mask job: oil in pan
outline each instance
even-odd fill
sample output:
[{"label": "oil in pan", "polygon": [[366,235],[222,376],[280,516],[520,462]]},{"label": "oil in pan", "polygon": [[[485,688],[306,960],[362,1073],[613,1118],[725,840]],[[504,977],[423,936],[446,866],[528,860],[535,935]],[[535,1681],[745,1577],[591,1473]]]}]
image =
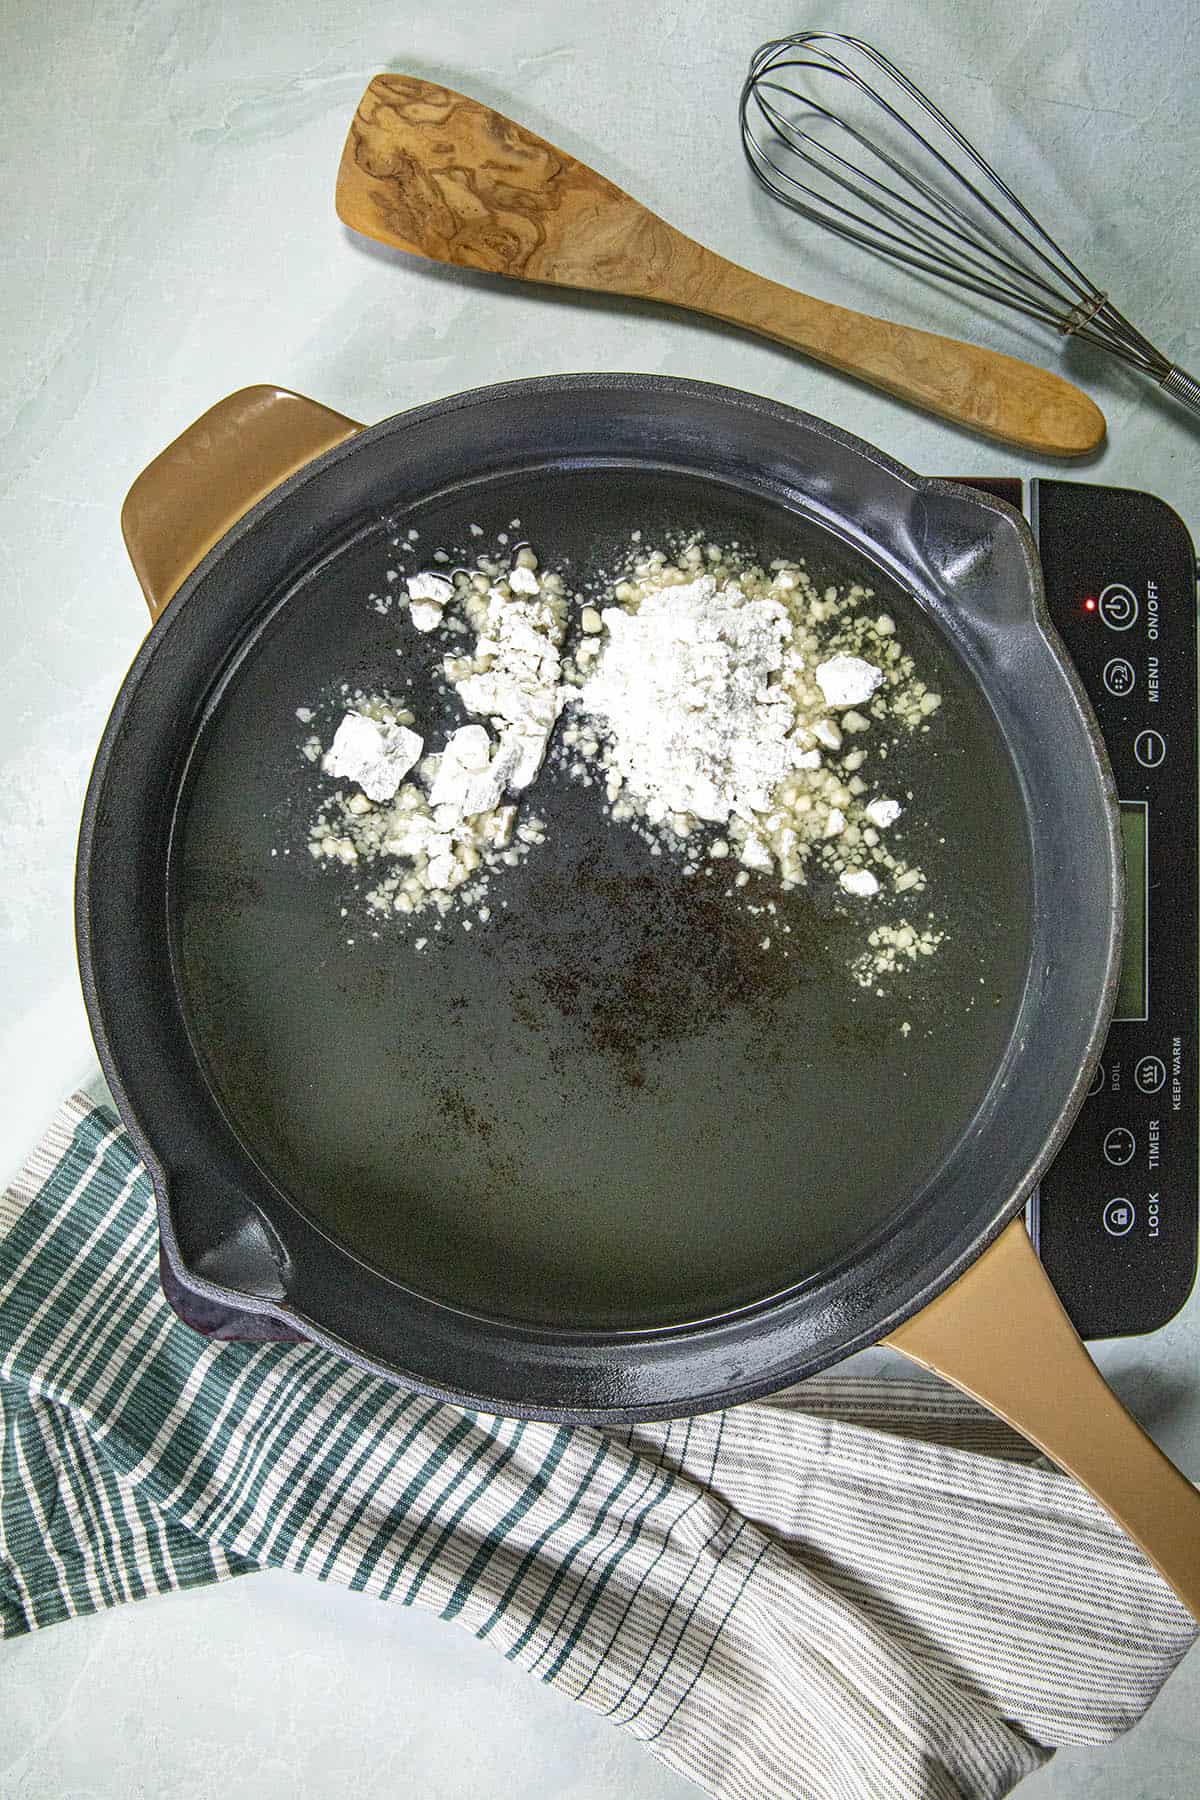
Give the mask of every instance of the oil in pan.
[{"label": "oil in pan", "polygon": [[[770,874],[730,893],[716,866],[695,876],[604,815],[597,795],[548,767],[535,789],[546,842],[503,879],[504,906],[470,933],[448,929],[415,954],[412,928],[368,918],[355,877],[315,867],[303,847],[318,776],[298,759],[295,705],[339,680],[377,690],[397,666],[398,626],[367,603],[391,554],[386,530],[366,529],[305,577],[241,661],[207,724],[176,833],[178,961],[190,1028],[224,1108],[246,1146],[321,1228],[386,1276],[453,1305],[508,1320],[613,1330],[693,1320],[741,1307],[822,1274],[876,1234],[934,1173],[975,1112],[1011,1033],[1028,965],[1030,872],[1016,779],[985,700],[927,615],[877,569],[781,504],[678,473],[597,468],[487,486],[488,517],[518,516],[548,565],[584,574],[613,562],[635,526],[651,541],[700,516],[710,537],[771,556],[802,557],[828,581],[870,585],[944,706],[888,764],[888,783],[913,792],[907,815],[945,936],[937,955],[874,992],[849,977],[863,916],[821,879],[783,895]],[[458,723],[434,679],[444,646],[404,635],[410,705],[423,724]],[[425,544],[463,542],[462,497],[407,512]],[[756,906],[774,900],[769,949]]]}]

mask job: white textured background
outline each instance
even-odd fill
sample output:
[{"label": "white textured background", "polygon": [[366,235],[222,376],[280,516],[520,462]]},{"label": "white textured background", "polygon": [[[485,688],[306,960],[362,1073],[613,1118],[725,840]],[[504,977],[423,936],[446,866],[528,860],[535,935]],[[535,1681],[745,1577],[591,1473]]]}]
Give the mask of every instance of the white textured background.
[{"label": "white textured background", "polygon": [[[96,1069],[73,965],[70,892],[75,832],[91,751],[146,621],[118,533],[119,502],[138,468],[216,397],[250,382],[275,380],[367,421],[436,395],[501,377],[597,367],[680,372],[759,390],[833,418],[929,472],[1036,472],[1035,468],[759,341],[651,310],[450,276],[351,239],[332,212],[333,177],[349,117],[370,75],[387,66],[446,80],[530,124],[726,255],[831,298],[1051,360],[1050,341],[916,286],[781,213],[753,188],[736,143],[735,100],[748,54],[761,39],[804,26],[856,30],[890,50],[983,143],[1084,264],[1173,356],[1200,366],[1200,147],[1196,0],[831,1],[822,9],[710,0],[529,0],[516,6],[407,0],[0,0],[0,159],[5,201],[0,320],[0,1177],[11,1171],[64,1092]],[[283,1800],[283,1796],[561,1796],[565,1800],[664,1800],[693,1793],[612,1729],[520,1677],[485,1648],[436,1621],[288,1578],[264,1576],[59,1628],[0,1652],[0,1793],[8,1800]],[[1189,1800],[1198,1791],[1200,1664],[1193,1656],[1141,1728],[1110,1752],[1065,1754],[1022,1790],[1047,1800]],[[1135,378],[1079,353],[1071,368],[1107,409],[1111,442],[1086,475],[1158,490],[1200,531],[1199,435]],[[1167,1332],[1102,1353],[1127,1397],[1189,1472],[1200,1476],[1200,1299]]]}]

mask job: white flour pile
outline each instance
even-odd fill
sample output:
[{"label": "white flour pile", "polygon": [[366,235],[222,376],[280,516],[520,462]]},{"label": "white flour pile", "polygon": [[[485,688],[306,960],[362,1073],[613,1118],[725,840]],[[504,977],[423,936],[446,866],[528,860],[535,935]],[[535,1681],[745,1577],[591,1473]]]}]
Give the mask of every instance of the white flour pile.
[{"label": "white flour pile", "polygon": [[[900,819],[905,803],[884,791],[873,791],[867,775],[870,733],[880,723],[918,730],[941,703],[920,681],[888,615],[860,610],[869,596],[862,588],[816,590],[803,566],[779,561],[770,570],[734,568],[719,547],[692,545],[672,564],[661,551],[643,557],[600,615],[603,638],[593,635],[575,652],[580,679],[575,721],[563,739],[578,755],[572,771],[584,780],[598,760],[614,818],[636,821],[653,834],[684,840],[693,859],[734,857],[748,868],[776,872],[784,890],[804,882],[806,865],[815,858],[853,898],[870,899],[886,886],[901,894],[924,890],[925,874],[893,849],[886,835]],[[721,826],[721,834],[701,842],[705,825]]]},{"label": "white flour pile", "polygon": [[689,583],[649,593],[635,611],[607,607],[600,616],[609,638],[579,697],[579,710],[602,726],[611,749],[608,761],[613,795],[623,787],[651,823],[661,823],[671,815],[684,815],[722,824],[734,813],[748,819],[769,808],[777,787],[793,764],[794,704],[781,686],[768,678],[781,668],[791,629],[786,612],[774,600],[748,602],[735,586],[720,591],[710,574]]},{"label": "white flour pile", "polygon": [[[927,885],[923,870],[902,853],[903,815],[912,796],[887,791],[888,735],[925,729],[941,698],[922,683],[887,614],[872,612],[867,589],[817,589],[802,564],[742,565],[718,546],[691,543],[674,557],[635,546],[626,577],[609,586],[602,607],[576,593],[574,647],[566,651],[570,610],[560,575],[541,571],[529,547],[447,572],[424,570],[406,579],[408,616],[418,632],[440,631],[452,644],[443,661],[444,690],[470,718],[431,746],[405,705],[389,694],[353,695],[326,751],[314,733],[302,748],[330,777],[353,785],[328,797],[311,830],[309,849],[316,858],[372,865],[368,903],[377,913],[470,910],[485,921],[487,879],[544,841],[542,822],[518,815],[522,797],[536,783],[561,712],[569,714],[559,738],[570,774],[589,785],[601,783],[612,818],[640,832],[658,854],[675,853],[691,876],[716,863],[741,864],[727,891],[745,888],[752,869],[791,890],[820,871],[869,914],[897,896],[916,897]],[[942,934],[895,916],[894,908],[872,922],[850,973],[864,987],[936,951]],[[394,601],[371,595],[381,613]]]},{"label": "white flour pile", "polygon": [[[445,913],[454,897],[477,904],[496,865],[514,863],[542,837],[541,824],[533,818],[517,823],[516,796],[537,780],[563,699],[559,670],[566,611],[557,577],[538,578],[534,553],[523,548],[509,571],[455,581],[424,572],[407,580],[411,621],[423,633],[438,628],[450,603],[459,598],[476,637],[470,653],[444,658],[444,680],[468,713],[487,718],[496,736],[479,724],[461,726],[428,755],[411,714],[386,695],[359,696],[342,720],[322,761],[324,773],[357,783],[358,792],[333,798],[315,820],[309,839],[310,854],[347,863],[384,858],[394,865],[367,896],[373,910],[412,913],[432,904]],[[415,768],[416,780],[403,780]]]}]

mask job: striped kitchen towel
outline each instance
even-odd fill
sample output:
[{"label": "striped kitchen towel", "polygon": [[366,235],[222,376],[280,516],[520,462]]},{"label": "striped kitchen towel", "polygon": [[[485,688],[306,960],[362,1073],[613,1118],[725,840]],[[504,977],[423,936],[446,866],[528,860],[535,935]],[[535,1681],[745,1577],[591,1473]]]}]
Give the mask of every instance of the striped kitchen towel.
[{"label": "striped kitchen towel", "polygon": [[395,1388],[312,1346],[208,1343],[175,1318],[159,1289],[152,1187],[116,1117],[79,1095],[67,1104],[0,1205],[0,1397],[3,1403],[0,1612],[6,1637],[141,1596],[273,1566],[431,1609],[481,1635],[535,1676],[610,1718],[711,1794],[749,1800],[933,1800],[1004,1795],[1059,1744],[1104,1742],[1136,1722],[1191,1642],[1195,1627],[1156,1574],[1085,1494],[969,1401],[928,1381],[822,1377],[780,1399],[694,1420],[600,1432],[477,1415]]}]

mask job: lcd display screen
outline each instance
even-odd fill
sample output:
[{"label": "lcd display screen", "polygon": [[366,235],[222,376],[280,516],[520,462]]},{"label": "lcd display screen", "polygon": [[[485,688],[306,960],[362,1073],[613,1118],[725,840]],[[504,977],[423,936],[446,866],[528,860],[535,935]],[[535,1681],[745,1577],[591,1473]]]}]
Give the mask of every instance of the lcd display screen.
[{"label": "lcd display screen", "polygon": [[1147,1017],[1148,909],[1148,808],[1142,803],[1121,803],[1120,812],[1123,839],[1126,886],[1126,904],[1123,953],[1115,1016],[1117,1020],[1143,1020]]}]

